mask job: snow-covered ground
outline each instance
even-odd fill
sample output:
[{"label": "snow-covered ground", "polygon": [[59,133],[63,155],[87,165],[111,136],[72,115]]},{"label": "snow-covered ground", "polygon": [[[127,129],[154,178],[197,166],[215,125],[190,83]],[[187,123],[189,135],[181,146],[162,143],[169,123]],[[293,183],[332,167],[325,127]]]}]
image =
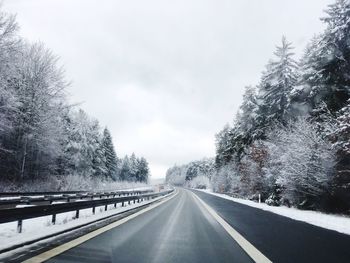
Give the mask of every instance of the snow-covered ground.
[{"label": "snow-covered ground", "polygon": [[296,220],[305,222],[313,225],[332,230],[342,233],[350,235],[350,218],[345,216],[324,214],[324,213],[313,211],[308,211],[285,207],[285,206],[278,207],[270,206],[264,203],[258,203],[253,201],[236,198],[223,194],[214,193],[210,190],[204,190],[196,189],[196,190],[205,192],[219,197],[239,203],[274,213],[283,216]]},{"label": "snow-covered ground", "polygon": [[63,230],[88,223],[111,215],[115,215],[133,208],[153,202],[164,197],[159,197],[148,201],[146,200],[140,203],[132,204],[122,207],[119,203],[116,209],[113,205],[109,205],[107,211],[104,211],[104,206],[96,207],[95,215],[92,214],[92,208],[80,210],[78,219],[73,219],[75,216],[75,211],[56,215],[56,223],[54,226],[51,222],[52,216],[46,216],[27,220],[23,220],[23,226],[22,233],[17,233],[17,222],[13,222],[0,224],[0,250],[18,244],[59,232]]}]

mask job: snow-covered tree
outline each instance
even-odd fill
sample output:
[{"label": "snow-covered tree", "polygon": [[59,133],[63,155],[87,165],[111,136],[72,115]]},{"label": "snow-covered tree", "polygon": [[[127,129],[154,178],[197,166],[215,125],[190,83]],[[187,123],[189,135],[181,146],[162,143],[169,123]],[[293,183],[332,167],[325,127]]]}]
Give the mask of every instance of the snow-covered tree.
[{"label": "snow-covered tree", "polygon": [[240,107],[239,113],[239,117],[237,117],[237,120],[236,125],[241,133],[245,133],[246,134],[253,139],[257,136],[255,133],[257,113],[258,106],[257,101],[257,96],[255,87],[251,86],[247,86],[245,90],[245,92],[243,96],[243,101]]},{"label": "snow-covered tree", "polygon": [[302,66],[301,75],[301,84],[302,88],[299,101],[306,103],[310,109],[316,109],[320,103],[325,102],[332,113],[336,112],[345,106],[346,102],[349,98],[350,92],[350,78],[348,73],[350,70],[350,16],[350,4],[348,0],[336,0],[334,4],[330,5],[326,12],[328,16],[321,19],[327,24],[325,32],[314,38],[309,45],[301,62]]},{"label": "snow-covered tree", "polygon": [[282,45],[278,47],[275,53],[275,59],[270,61],[267,65],[259,86],[258,87],[258,102],[259,106],[257,113],[258,130],[254,132],[258,133],[258,137],[264,137],[265,132],[275,123],[286,123],[289,118],[290,100],[291,91],[296,84],[298,79],[297,72],[298,66],[296,62],[293,58],[294,54],[292,45],[283,36],[282,41]]},{"label": "snow-covered tree", "polygon": [[82,109],[77,112],[72,112],[68,128],[68,139],[65,145],[64,151],[66,156],[68,156],[69,164],[69,169],[68,174],[73,174],[77,173],[85,176],[104,175],[106,172],[104,152],[101,147],[101,141],[100,128],[97,120],[91,119]]},{"label": "snow-covered tree", "polygon": [[121,164],[120,175],[119,174],[120,180],[125,181],[131,181],[130,174],[131,169],[130,166],[130,160],[128,156],[126,155],[123,159]]},{"label": "snow-covered tree", "polygon": [[[0,135],[4,136],[8,134],[11,128],[15,112],[18,107],[18,101],[13,85],[14,80],[17,75],[16,68],[20,53],[20,41],[17,35],[18,27],[14,17],[5,13],[0,10]],[[7,152],[1,145],[0,141],[0,150]]]},{"label": "snow-covered tree", "polygon": [[172,185],[178,186],[182,186],[185,184],[186,174],[187,169],[183,166],[174,165],[174,166],[169,168],[166,173],[166,182]]},{"label": "snow-covered tree", "polygon": [[15,174],[20,178],[38,176],[55,169],[57,157],[60,155],[60,147],[59,140],[62,130],[59,112],[63,110],[65,99],[64,89],[67,87],[62,71],[57,65],[57,60],[51,53],[40,44],[24,45],[21,58],[17,68],[15,83],[12,84],[17,96],[18,106],[13,117],[13,128],[8,138],[5,142],[7,144],[6,148],[10,149],[11,153],[8,157],[8,166],[12,169],[11,174]]},{"label": "snow-covered tree", "polygon": [[335,152],[330,142],[320,136],[315,127],[304,118],[300,118],[296,122],[291,124],[284,128],[282,127],[275,129],[269,136],[269,141],[268,148],[269,160],[267,166],[268,170],[267,172],[282,189],[282,197],[295,205],[304,206],[317,203],[319,197],[326,192],[331,182],[335,164]]},{"label": "snow-covered tree", "polygon": [[334,132],[335,137],[336,135],[335,145],[343,154],[348,155],[350,156],[350,100],[348,100],[348,102],[346,106],[340,110],[339,116],[338,117],[336,121],[337,121],[337,127],[335,131]]},{"label": "snow-covered tree", "polygon": [[220,167],[230,162],[234,157],[233,157],[235,153],[234,145],[233,145],[235,134],[236,136],[235,130],[227,124],[215,137],[216,145],[216,153],[215,162],[217,167]]},{"label": "snow-covered tree", "polygon": [[111,134],[107,128],[105,128],[103,132],[102,145],[102,149],[105,161],[106,173],[105,172],[106,177],[111,179],[116,180],[118,176],[117,173],[118,164],[118,160],[114,147]]},{"label": "snow-covered tree", "polygon": [[139,158],[141,159],[137,159],[137,172],[138,176],[137,177],[137,181],[142,182],[148,182],[149,176],[149,169],[147,160],[143,157]]},{"label": "snow-covered tree", "polygon": [[228,193],[236,195],[240,193],[241,189],[241,178],[239,174],[237,165],[235,162],[231,162],[221,167],[214,173],[213,174],[211,178],[211,183],[212,187],[215,192],[224,193]]}]

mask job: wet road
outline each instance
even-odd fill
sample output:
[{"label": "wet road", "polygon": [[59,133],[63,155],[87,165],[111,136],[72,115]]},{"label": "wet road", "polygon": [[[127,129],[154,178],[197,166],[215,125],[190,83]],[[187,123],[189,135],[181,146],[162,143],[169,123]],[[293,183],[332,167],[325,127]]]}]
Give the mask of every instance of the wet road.
[{"label": "wet road", "polygon": [[51,263],[66,262],[180,262],[199,262],[203,263],[208,262],[253,262],[245,252],[225,230],[207,211],[194,197],[192,193],[187,190],[179,189],[177,195],[170,200],[159,206],[138,216],[135,218],[121,225],[99,235],[47,261]]}]

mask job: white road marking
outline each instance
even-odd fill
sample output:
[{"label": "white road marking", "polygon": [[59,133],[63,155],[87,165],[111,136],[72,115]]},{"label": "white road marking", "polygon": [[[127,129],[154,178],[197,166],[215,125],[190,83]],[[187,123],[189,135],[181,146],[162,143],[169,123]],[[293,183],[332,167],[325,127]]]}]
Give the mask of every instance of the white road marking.
[{"label": "white road marking", "polygon": [[254,261],[258,263],[273,263],[247,240],[233,228],[221,217],[208,205],[195,194],[191,192],[195,198],[195,200],[198,200],[200,204],[204,206],[206,209],[216,220],[228,233],[239,245]]},{"label": "white road marking", "polygon": [[133,214],[108,225],[98,229],[78,238],[66,243],[48,251],[42,253],[24,261],[24,263],[36,263],[43,262],[68,250],[85,242],[90,239],[95,237],[120,225],[121,225],[138,216],[159,206],[175,197],[178,193],[178,190],[175,190],[175,194],[173,194],[160,202],[156,203],[145,208]]}]

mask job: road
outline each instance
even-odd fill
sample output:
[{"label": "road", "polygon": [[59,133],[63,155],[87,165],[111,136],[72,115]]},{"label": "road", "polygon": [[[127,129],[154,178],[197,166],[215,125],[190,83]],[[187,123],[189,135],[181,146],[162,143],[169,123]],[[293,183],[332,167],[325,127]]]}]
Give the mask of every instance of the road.
[{"label": "road", "polygon": [[[48,262],[179,262],[254,262],[248,255],[197,199],[189,190],[179,189],[178,194],[170,200],[151,210],[146,212],[123,224],[97,236],[52,258]],[[214,210],[257,249],[273,262],[299,263],[314,262],[330,262],[341,263],[350,262],[350,236],[317,227],[268,212],[240,204],[198,191],[194,191],[197,196]]]},{"label": "road", "polygon": [[67,262],[174,262],[209,262],[253,262],[249,257],[229,235],[217,221],[197,202],[190,191],[180,189],[177,195],[173,198],[160,206],[140,215],[133,219],[113,229],[83,243],[49,260],[50,263]]}]

